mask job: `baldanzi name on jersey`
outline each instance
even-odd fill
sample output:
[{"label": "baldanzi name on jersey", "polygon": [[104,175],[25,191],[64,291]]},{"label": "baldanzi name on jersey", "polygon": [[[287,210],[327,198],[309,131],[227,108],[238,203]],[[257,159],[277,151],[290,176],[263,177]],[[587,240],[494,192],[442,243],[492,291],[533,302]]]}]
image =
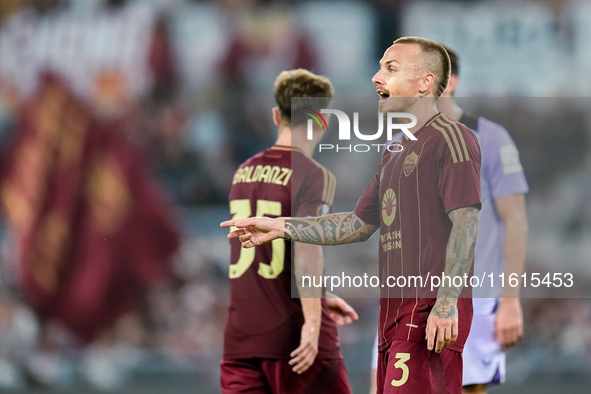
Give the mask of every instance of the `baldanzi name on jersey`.
[{"label": "baldanzi name on jersey", "polygon": [[237,171],[234,177],[233,184],[242,183],[248,183],[257,182],[270,183],[284,186],[287,185],[292,174],[292,169],[276,166],[264,165],[266,166],[258,165],[256,166],[247,166],[242,168]]}]

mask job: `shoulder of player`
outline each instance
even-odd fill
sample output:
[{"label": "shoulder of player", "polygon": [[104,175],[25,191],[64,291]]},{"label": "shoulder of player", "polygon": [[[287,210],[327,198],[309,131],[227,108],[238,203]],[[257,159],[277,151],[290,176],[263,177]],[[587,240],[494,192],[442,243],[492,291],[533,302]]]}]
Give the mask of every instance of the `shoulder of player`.
[{"label": "shoulder of player", "polygon": [[432,136],[432,140],[436,147],[435,149],[443,154],[447,151],[449,151],[454,162],[462,162],[475,155],[480,156],[480,150],[478,140],[475,133],[469,128],[463,124],[443,114],[430,121],[429,126],[433,128]]},{"label": "shoulder of player", "polygon": [[473,130],[461,123],[443,114],[433,119],[428,125],[436,131],[432,134],[436,137],[436,141],[443,141],[447,142],[449,140],[453,142],[457,139],[461,142],[462,140],[468,143],[474,142],[476,145],[478,140]]},{"label": "shoulder of player", "polygon": [[306,157],[306,159],[310,161],[311,165],[309,167],[310,175],[317,176],[322,176],[324,179],[324,183],[336,183],[336,178],[333,173],[324,166],[312,158]]},{"label": "shoulder of player", "polygon": [[322,192],[322,196],[321,199],[330,205],[333,203],[336,190],[336,178],[332,172],[312,158],[306,156],[300,153],[297,157],[303,162],[300,164],[294,172],[295,179],[302,179],[302,185],[306,184],[308,190],[317,190]]},{"label": "shoulder of player", "polygon": [[242,169],[242,168],[250,166],[260,161],[269,150],[269,149],[262,151],[252,156],[238,166],[238,169]]},{"label": "shoulder of player", "polygon": [[495,122],[483,117],[479,117],[478,122],[478,128],[479,136],[481,140],[493,140],[498,141],[502,143],[513,143],[513,140],[508,131],[501,125]]}]

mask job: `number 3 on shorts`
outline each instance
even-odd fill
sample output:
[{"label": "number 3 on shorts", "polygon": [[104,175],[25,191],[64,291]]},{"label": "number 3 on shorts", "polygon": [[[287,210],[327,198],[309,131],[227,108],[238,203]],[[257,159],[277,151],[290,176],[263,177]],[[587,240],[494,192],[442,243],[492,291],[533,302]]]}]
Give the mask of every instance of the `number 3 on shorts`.
[{"label": "number 3 on shorts", "polygon": [[398,369],[402,369],[402,374],[401,378],[397,380],[393,379],[391,383],[392,386],[397,387],[404,385],[407,381],[409,376],[409,367],[405,364],[410,358],[410,353],[396,353],[395,357],[399,360],[393,366]]}]

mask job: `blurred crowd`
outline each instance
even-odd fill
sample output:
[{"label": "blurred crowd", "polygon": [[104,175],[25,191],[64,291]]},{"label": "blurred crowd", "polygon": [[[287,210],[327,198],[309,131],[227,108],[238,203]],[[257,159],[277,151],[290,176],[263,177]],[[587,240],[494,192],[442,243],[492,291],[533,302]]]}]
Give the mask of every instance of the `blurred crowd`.
[{"label": "blurred crowd", "polygon": [[[281,70],[301,67],[325,74],[334,81],[337,95],[373,95],[371,77],[383,50],[404,31],[402,18],[411,1],[374,0],[363,2],[323,2],[252,0],[191,1],[187,0],[0,0],[0,150],[4,159],[24,129],[23,123],[42,100],[47,73],[99,129],[108,130],[116,146],[125,147],[122,157],[136,157],[160,198],[158,202],[180,237],[178,250],[160,255],[164,268],[156,280],[138,281],[137,297],[110,321],[109,326],[89,339],[81,337],[55,313],[41,313],[37,304],[29,302],[30,292],[23,291],[21,257],[19,232],[8,211],[0,225],[0,389],[45,386],[65,387],[81,380],[106,390],[121,387],[131,371],[152,366],[190,370],[201,368],[215,375],[221,347],[221,330],[228,298],[226,238],[216,225],[227,216],[227,189],[236,167],[245,159],[273,143],[275,135],[271,117],[273,80]],[[469,110],[498,121],[509,129],[521,151],[523,164],[531,187],[529,213],[534,229],[530,250],[540,246],[541,252],[532,254],[536,267],[559,270],[565,255],[572,261],[569,269],[591,276],[586,266],[591,223],[591,153],[588,100],[513,98],[470,99]],[[530,349],[548,341],[559,355],[588,357],[591,353],[591,337],[586,329],[591,324],[590,300],[527,300],[527,332],[521,346]],[[338,176],[341,209],[350,209],[375,167],[375,158],[361,161],[352,178],[351,168],[329,155],[320,159]],[[370,299],[352,299],[366,321],[344,331],[342,340],[345,347],[372,341],[377,301]],[[569,32],[569,20],[557,18],[556,30],[563,35]],[[558,11],[573,2],[548,0],[547,6]],[[146,234],[143,242],[158,242],[158,235]],[[72,123],[63,122],[65,142]],[[562,253],[565,242],[570,246],[567,254]],[[111,300],[115,309],[122,301]],[[461,5],[479,2],[462,0]],[[331,258],[339,261],[339,251]]]}]

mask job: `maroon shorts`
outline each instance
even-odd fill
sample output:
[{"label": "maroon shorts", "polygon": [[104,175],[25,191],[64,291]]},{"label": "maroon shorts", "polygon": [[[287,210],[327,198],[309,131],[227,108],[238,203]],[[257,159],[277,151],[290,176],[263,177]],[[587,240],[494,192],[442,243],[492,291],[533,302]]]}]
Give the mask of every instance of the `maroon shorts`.
[{"label": "maroon shorts", "polygon": [[348,379],[348,375],[342,359],[320,360],[316,359],[313,365],[305,372],[299,375],[293,372],[287,360],[281,360],[252,358],[240,360],[221,360],[221,386],[223,394],[237,394],[241,393],[258,394],[268,393],[281,394],[302,394],[306,393],[323,394],[350,394],[351,390]]},{"label": "maroon shorts", "polygon": [[433,394],[462,394],[462,354],[451,350],[443,350],[440,354],[428,350],[426,343],[422,343],[394,340],[387,350],[378,354],[377,384],[377,394],[405,394],[410,393]]}]

